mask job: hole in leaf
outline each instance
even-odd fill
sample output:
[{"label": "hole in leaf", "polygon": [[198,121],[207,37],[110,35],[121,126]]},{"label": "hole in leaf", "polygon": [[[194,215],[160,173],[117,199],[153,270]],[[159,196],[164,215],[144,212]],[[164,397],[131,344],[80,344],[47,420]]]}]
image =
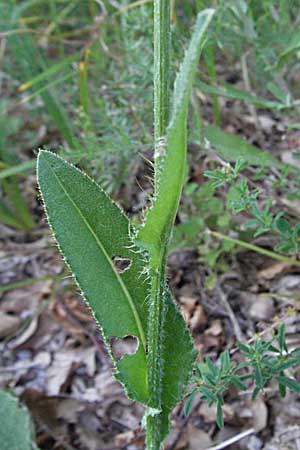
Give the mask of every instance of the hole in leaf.
[{"label": "hole in leaf", "polygon": [[130,355],[135,354],[138,348],[138,346],[139,342],[137,337],[133,336],[126,336],[122,338],[114,337],[110,338],[110,342],[111,350],[113,355],[116,360],[121,360],[124,355]]},{"label": "hole in leaf", "polygon": [[129,269],[131,266],[132,262],[130,258],[123,257],[119,256],[113,256],[112,261],[114,265],[114,266],[118,272],[118,273],[122,273]]}]

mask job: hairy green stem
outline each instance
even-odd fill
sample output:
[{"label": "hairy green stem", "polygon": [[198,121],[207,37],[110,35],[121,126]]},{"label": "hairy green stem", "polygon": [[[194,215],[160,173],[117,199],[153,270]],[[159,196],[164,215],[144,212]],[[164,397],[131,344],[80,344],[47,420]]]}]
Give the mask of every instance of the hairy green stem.
[{"label": "hairy green stem", "polygon": [[158,450],[161,448],[162,434],[162,426],[160,410],[161,410],[162,380],[163,367],[162,364],[162,348],[163,332],[165,316],[165,310],[163,297],[163,293],[165,289],[165,256],[162,256],[160,265],[157,265],[157,269],[152,268],[152,283],[150,301],[148,328],[148,355],[147,359],[149,394],[149,403],[152,407],[151,410],[148,410],[146,422],[146,438],[147,450]]},{"label": "hairy green stem", "polygon": [[[165,276],[166,254],[165,246],[163,244],[161,249],[153,249],[150,253],[150,271],[152,283],[149,305],[148,340],[148,353],[147,362],[149,393],[150,393],[149,403],[153,409],[148,409],[146,421],[146,440],[147,450],[157,450],[161,449],[162,433],[162,420],[160,412],[161,408],[162,377],[163,369],[161,356],[165,310],[164,306],[163,295],[166,285]],[[165,137],[170,115],[169,82],[170,60],[170,0],[154,0],[154,110],[155,168],[155,196],[159,195],[159,175],[165,151]]]},{"label": "hairy green stem", "polygon": [[[147,369],[149,400],[146,421],[147,428],[146,432],[147,450],[160,450],[168,431],[168,414],[175,404],[166,394],[169,386],[165,385],[165,374],[169,369],[168,364],[164,366],[165,356],[165,345],[170,336],[166,331],[169,325],[166,321],[168,294],[165,272],[167,250],[180,199],[184,179],[186,159],[186,142],[187,112],[192,86],[204,40],[205,34],[214,12],[213,10],[206,10],[198,15],[193,34],[175,83],[172,114],[169,111],[169,88],[168,84],[169,70],[170,36],[170,9],[169,0],[154,0],[154,56],[155,64],[154,87],[155,93],[154,97],[155,105],[154,111],[155,121],[155,178],[154,195],[152,207],[148,210],[143,226],[139,231],[137,238],[139,245],[147,251],[149,256],[149,273],[152,285],[149,301],[149,316],[147,332]],[[180,399],[183,393],[181,387],[186,385],[189,374],[189,368],[185,367],[186,371],[176,387],[178,394],[174,398]],[[186,341],[191,363],[195,360],[192,346]],[[178,344],[178,352],[182,343]]]},{"label": "hairy green stem", "polygon": [[[156,169],[157,169],[164,151],[164,140],[169,120],[170,110],[169,104],[170,102],[169,84],[170,66],[170,0],[154,0],[154,128]],[[154,187],[157,189],[157,185]]]}]

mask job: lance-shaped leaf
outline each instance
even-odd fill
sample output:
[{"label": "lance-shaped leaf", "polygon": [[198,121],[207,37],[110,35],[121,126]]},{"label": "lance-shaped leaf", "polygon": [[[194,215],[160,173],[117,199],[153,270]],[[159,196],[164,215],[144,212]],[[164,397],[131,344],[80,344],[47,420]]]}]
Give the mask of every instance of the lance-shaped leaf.
[{"label": "lance-shaped leaf", "polygon": [[172,410],[182,398],[186,387],[189,381],[197,354],[197,352],[194,348],[192,339],[187,327],[181,314],[174,302],[169,292],[165,292],[165,299],[166,315],[164,325],[164,337],[162,349],[163,365],[162,394],[162,414],[161,441],[163,441],[168,434],[169,430],[169,416]]},{"label": "lance-shaped leaf", "polygon": [[[147,284],[142,274],[144,263],[140,254],[134,246],[131,239],[128,220],[118,207],[93,180],[71,165],[49,151],[40,151],[38,159],[38,181],[49,222],[61,251],[75,278],[102,331],[105,340],[108,345],[112,337],[136,336],[138,343],[137,351],[132,355],[125,355],[118,361],[111,355],[117,368],[116,377],[123,383],[128,396],[143,403],[147,402],[148,395],[146,361],[146,337],[147,307],[146,302]],[[127,259],[131,266],[122,272],[113,264],[116,258]]]},{"label": "lance-shaped leaf", "polygon": [[211,146],[213,146],[217,154],[226,160],[235,161],[239,158],[242,158],[250,164],[264,167],[270,165],[279,168],[283,168],[284,164],[280,163],[275,157],[253,145],[249,144],[246,140],[235,134],[225,131],[214,125],[209,125],[205,128],[204,133],[205,137]]}]

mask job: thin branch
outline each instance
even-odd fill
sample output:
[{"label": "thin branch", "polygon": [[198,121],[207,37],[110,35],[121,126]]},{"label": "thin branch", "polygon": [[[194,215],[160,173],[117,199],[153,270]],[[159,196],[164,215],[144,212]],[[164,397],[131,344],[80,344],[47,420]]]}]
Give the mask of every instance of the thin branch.
[{"label": "thin branch", "polygon": [[250,429],[245,431],[215,446],[211,447],[205,450],[221,450],[245,438],[254,433],[255,433],[255,429],[253,428]]}]

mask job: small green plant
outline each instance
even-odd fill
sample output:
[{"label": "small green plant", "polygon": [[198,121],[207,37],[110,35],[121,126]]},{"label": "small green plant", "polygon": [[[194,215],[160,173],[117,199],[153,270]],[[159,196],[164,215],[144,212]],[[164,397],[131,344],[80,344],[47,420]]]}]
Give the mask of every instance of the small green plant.
[{"label": "small green plant", "polygon": [[213,180],[211,185],[214,190],[228,183],[230,186],[227,196],[227,202],[232,211],[236,215],[245,211],[251,218],[243,224],[243,229],[254,229],[253,237],[257,237],[270,231],[279,237],[280,241],[274,248],[275,251],[291,254],[298,254],[300,242],[300,224],[292,225],[284,216],[284,211],[279,211],[275,216],[271,211],[273,199],[269,197],[263,208],[260,207],[257,200],[260,194],[259,189],[249,190],[248,181],[244,178],[240,179],[236,181],[241,170],[246,167],[248,163],[240,159],[238,159],[234,167],[229,164],[220,169],[210,170],[205,170],[204,175]]},{"label": "small green plant", "polygon": [[236,162],[234,168],[229,164],[228,164],[224,167],[221,169],[216,169],[215,171],[209,170],[204,171],[204,175],[215,180],[212,184],[212,187],[215,188],[222,186],[227,183],[231,183],[232,182],[237,178],[240,171],[248,165],[248,162],[243,160],[244,159],[239,158]]},{"label": "small green plant", "polygon": [[283,323],[279,328],[278,333],[268,341],[257,337],[252,345],[239,343],[237,345],[244,360],[241,364],[231,360],[229,351],[226,351],[221,354],[218,364],[214,364],[210,358],[206,358],[204,362],[196,366],[195,376],[193,378],[194,386],[185,404],[185,412],[187,416],[190,412],[193,405],[193,401],[197,393],[200,393],[202,399],[208,401],[209,406],[217,404],[217,423],[220,428],[224,425],[222,407],[224,403],[224,396],[228,393],[229,389],[234,387],[245,392],[247,388],[245,381],[249,386],[254,385],[252,396],[252,401],[256,398],[259,392],[263,392],[266,385],[275,379],[278,384],[281,397],[285,396],[287,388],[294,392],[300,392],[300,383],[285,374],[286,370],[298,366],[300,362],[300,349],[296,349],[289,352],[286,345],[285,326]]}]

